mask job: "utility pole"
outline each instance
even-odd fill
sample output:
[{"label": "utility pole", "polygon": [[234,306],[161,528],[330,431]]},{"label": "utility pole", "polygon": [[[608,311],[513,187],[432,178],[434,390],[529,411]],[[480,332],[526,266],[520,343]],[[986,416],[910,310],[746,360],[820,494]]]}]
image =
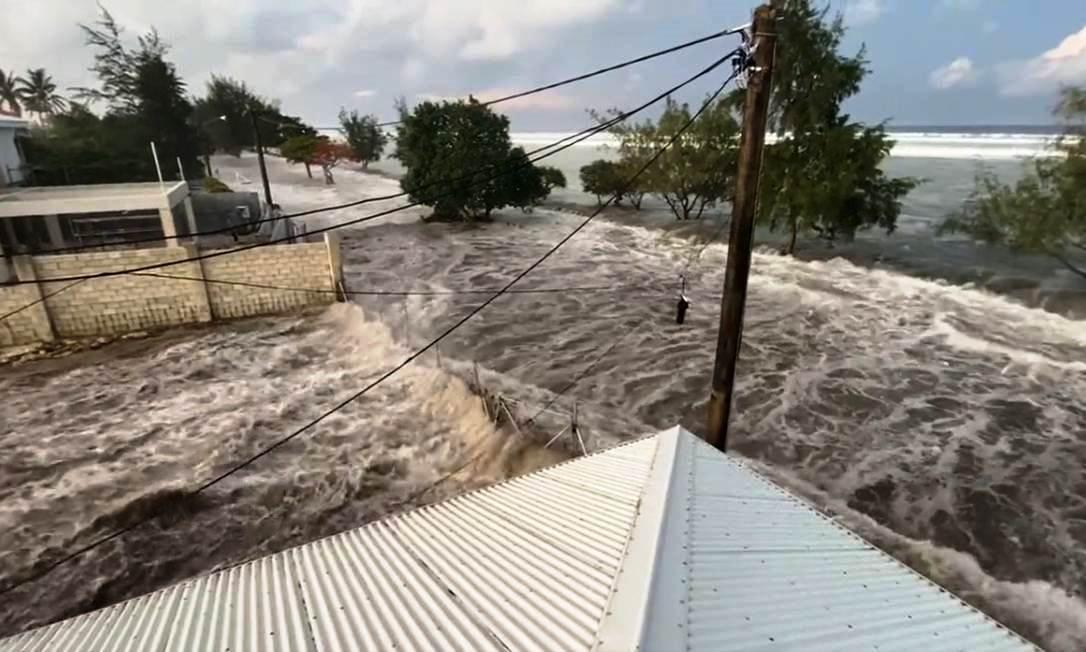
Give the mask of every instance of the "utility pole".
[{"label": "utility pole", "polygon": [[251,106],[249,111],[254,137],[254,141],[257,153],[259,167],[262,179],[266,204],[269,211],[273,203],[272,199],[269,181],[267,173],[261,136],[255,109]]},{"label": "utility pole", "polygon": [[736,368],[741,343],[745,304],[752,254],[752,242],[757,201],[777,38],[776,29],[777,9],[763,4],[755,10],[752,24],[751,55],[740,145],[735,199],[731,225],[716,356],[709,402],[706,441],[722,451],[726,450]]}]

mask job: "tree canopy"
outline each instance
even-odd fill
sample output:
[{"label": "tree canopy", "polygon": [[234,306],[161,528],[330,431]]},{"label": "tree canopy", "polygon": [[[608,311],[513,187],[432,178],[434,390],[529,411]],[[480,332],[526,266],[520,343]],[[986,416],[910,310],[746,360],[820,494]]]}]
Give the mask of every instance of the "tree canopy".
[{"label": "tree canopy", "polygon": [[206,144],[210,150],[239,155],[243,149],[256,147],[250,111],[255,112],[265,146],[277,146],[292,137],[300,135],[316,136],[317,131],[297,117],[283,114],[280,110],[277,102],[258,95],[243,82],[226,76],[212,75],[203,98],[196,100],[193,121],[204,136]]},{"label": "tree canopy", "polygon": [[312,179],[312,174],[310,166],[315,163],[315,158],[318,146],[320,143],[320,138],[316,136],[304,135],[299,135],[288,139],[280,145],[280,153],[289,163],[304,163],[307,174]]},{"label": "tree canopy", "polygon": [[[676,136],[693,119],[689,105],[668,98],[664,110],[657,121],[648,119],[638,123],[620,123],[609,130],[619,138],[619,162],[596,161],[588,170],[593,191],[601,201],[602,196],[620,194],[616,202],[628,197],[636,207],[640,207],[641,195],[647,192],[660,196],[679,220],[700,219],[708,208],[732,197],[737,162],[739,126],[730,105],[723,101],[716,101],[688,126],[680,139]],[[668,143],[672,143],[631,185],[630,180]],[[621,112],[613,109],[608,114],[617,115]],[[597,120],[602,122],[603,118],[594,113]]]},{"label": "tree canopy", "polygon": [[1013,249],[1043,254],[1053,257],[1074,273],[1086,279],[1086,87],[1065,88],[1055,112],[1064,124],[1064,135],[1054,146],[1057,156],[1035,160],[1032,169],[1014,186],[1002,183],[991,173],[981,174],[971,198],[961,210],[947,219],[940,231],[965,233],[990,243],[1007,245]]},{"label": "tree canopy", "polygon": [[[893,145],[882,124],[867,126],[854,122],[842,110],[843,101],[857,93],[868,70],[863,48],[852,57],[838,53],[845,30],[840,15],[829,18],[829,7],[815,8],[809,0],[781,0],[780,9],[778,58],[775,66],[770,111],[770,126],[779,139],[766,150],[759,203],[759,217],[773,229],[786,229],[792,235],[786,251],[793,252],[799,231],[811,231],[826,239],[852,238],[858,230],[877,227],[893,232],[900,209],[900,199],[918,184],[917,179],[889,179],[879,167]],[[735,107],[742,107],[742,92],[733,93],[728,101]]]},{"label": "tree canopy", "polygon": [[57,91],[57,86],[43,68],[27,70],[27,76],[15,79],[16,88],[18,99],[27,111],[38,116],[51,116],[64,110],[68,103]]},{"label": "tree canopy", "polygon": [[615,204],[620,203],[622,199],[623,181],[619,163],[603,159],[598,159],[580,168],[579,175],[584,192],[595,195],[598,204],[602,205],[605,197],[615,196]]},{"label": "tree canopy", "polygon": [[353,149],[347,144],[334,142],[326,138],[320,138],[315,146],[312,157],[312,162],[321,166],[326,185],[331,185],[335,183],[332,171],[339,163],[345,160],[358,161],[357,156]]},{"label": "tree canopy", "polygon": [[388,139],[386,135],[378,125],[379,121],[377,117],[372,115],[361,115],[356,111],[347,112],[345,109],[341,109],[338,118],[346,138],[347,142],[354,151],[357,160],[361,161],[363,168],[367,168],[369,163],[378,161],[382,155]]},{"label": "tree canopy", "polygon": [[17,117],[22,116],[21,100],[18,85],[18,79],[13,72],[6,73],[0,68],[0,110],[7,104],[7,111]]},{"label": "tree canopy", "polygon": [[[175,177],[176,161],[179,157],[188,177],[200,176],[203,170],[197,161],[198,137],[191,123],[192,106],[187,97],[185,85],[166,56],[169,49],[153,29],[137,39],[137,47],[133,49],[124,43],[122,32],[106,9],[101,9],[101,17],[94,27],[82,26],[88,43],[96,49],[93,70],[99,78],[99,87],[79,89],[79,96],[92,101],[108,102],[106,115],[99,117],[80,104],[73,103],[66,112],[53,115],[48,129],[37,130],[24,144],[34,183],[43,184],[118,182],[155,179],[157,175],[148,143],[155,142],[165,176]],[[28,110],[37,111],[39,107],[23,101]]]},{"label": "tree canopy", "polygon": [[527,208],[543,200],[550,190],[545,174],[527,159],[523,150],[511,147],[508,118],[496,113],[473,98],[466,101],[423,102],[410,111],[403,107],[396,137],[396,156],[407,169],[400,184],[412,199],[434,208],[434,218],[470,221],[489,218],[492,212],[507,206]]}]

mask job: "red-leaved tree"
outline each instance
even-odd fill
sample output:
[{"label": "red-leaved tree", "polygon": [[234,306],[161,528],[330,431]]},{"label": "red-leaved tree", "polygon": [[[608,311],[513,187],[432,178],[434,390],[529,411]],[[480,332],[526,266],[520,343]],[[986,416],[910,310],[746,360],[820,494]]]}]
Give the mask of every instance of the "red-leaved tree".
[{"label": "red-leaved tree", "polygon": [[343,160],[357,161],[358,159],[353,149],[347,144],[335,142],[325,139],[320,141],[314,150],[311,162],[320,166],[323,172],[326,185],[334,185],[334,179],[332,171]]}]

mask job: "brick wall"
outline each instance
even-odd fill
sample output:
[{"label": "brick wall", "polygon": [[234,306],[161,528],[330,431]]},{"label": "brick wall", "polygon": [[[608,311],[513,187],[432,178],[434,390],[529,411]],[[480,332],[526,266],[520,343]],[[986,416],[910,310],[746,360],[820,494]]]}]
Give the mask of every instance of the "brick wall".
[{"label": "brick wall", "polygon": [[[9,346],[34,342],[53,340],[52,331],[43,308],[40,303],[0,320],[0,346]],[[38,287],[33,284],[0,288],[0,316],[6,315],[38,300],[40,296]]]},{"label": "brick wall", "polygon": [[[212,314],[216,320],[287,311],[307,305],[335,302],[331,279],[329,257],[325,243],[314,244],[272,245],[202,260]],[[229,281],[292,288],[317,289],[323,292],[286,291],[222,284],[213,281]]]},{"label": "brick wall", "polygon": [[[189,281],[141,275],[123,275],[83,281],[45,300],[45,305],[57,336],[63,338],[105,335],[198,322],[210,321],[211,317],[203,287],[198,262],[188,262],[148,271],[152,273],[196,279]],[[43,293],[48,296],[73,282],[49,282],[50,279],[122,270],[183,260],[197,254],[191,247],[160,247],[162,248],[34,257],[35,272]]]},{"label": "brick wall", "polygon": [[[50,256],[15,257],[18,280],[37,282],[0,288],[0,316],[71,284],[70,288],[0,322],[0,346],[63,338],[111,335],[132,331],[287,311],[310,305],[336,301],[331,271],[338,257],[338,243],[333,237],[324,243],[267,246],[198,261],[182,262],[148,271],[77,282],[51,280],[65,277],[85,275],[181,261],[197,255],[193,247],[174,247]],[[221,284],[214,281],[227,281],[316,291],[283,290]]]}]

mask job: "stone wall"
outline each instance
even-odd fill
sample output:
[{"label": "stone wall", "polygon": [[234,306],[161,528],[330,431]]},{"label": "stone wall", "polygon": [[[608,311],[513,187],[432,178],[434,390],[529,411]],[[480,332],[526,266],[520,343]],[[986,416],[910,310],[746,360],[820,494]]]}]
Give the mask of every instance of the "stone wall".
[{"label": "stone wall", "polygon": [[[308,305],[333,302],[336,296],[330,281],[330,260],[325,243],[311,244],[271,245],[202,260],[204,274],[208,280],[235,282],[239,284],[207,283],[207,290],[214,319],[225,319],[285,311]],[[316,290],[318,292],[281,290],[255,287],[259,285]]]},{"label": "stone wall", "polygon": [[[223,249],[199,252],[191,246],[46,256],[15,256],[16,276],[22,284],[0,287],[0,316],[25,306],[31,306],[0,321],[0,346],[68,338],[112,335],[133,331],[288,311],[309,305],[335,302],[339,271],[338,239],[329,236],[323,243],[267,246],[215,256]],[[81,281],[57,281],[53,279],[138,268],[153,265],[166,265],[142,272]],[[213,254],[204,260],[185,261],[199,254]]]}]

